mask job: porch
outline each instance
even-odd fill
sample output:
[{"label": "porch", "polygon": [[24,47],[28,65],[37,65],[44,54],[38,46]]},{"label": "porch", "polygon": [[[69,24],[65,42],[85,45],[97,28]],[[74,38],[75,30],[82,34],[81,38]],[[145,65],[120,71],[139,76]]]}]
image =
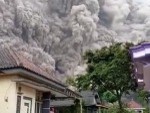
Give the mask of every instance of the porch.
[{"label": "porch", "polygon": [[[17,102],[16,113],[49,113],[54,111],[54,109],[52,109],[51,102],[52,102],[51,99],[55,97],[55,98],[70,98],[73,99],[71,92],[69,92],[70,96],[71,97],[68,97],[67,91],[66,90],[68,89],[64,89],[64,93],[60,92],[56,89],[53,89],[53,87],[44,85],[45,84],[40,84],[36,82],[31,81],[26,79],[16,79],[14,80],[17,84]],[[65,102],[64,105],[65,107]]]}]

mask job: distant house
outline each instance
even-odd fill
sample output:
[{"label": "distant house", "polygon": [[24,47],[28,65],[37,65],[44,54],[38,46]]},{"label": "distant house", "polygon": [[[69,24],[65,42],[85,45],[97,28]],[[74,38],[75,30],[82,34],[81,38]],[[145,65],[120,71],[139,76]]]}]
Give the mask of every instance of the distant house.
[{"label": "distant house", "polygon": [[[84,104],[83,108],[85,111],[85,113],[100,113],[100,110],[103,109],[107,109],[107,107],[101,104],[99,97],[97,92],[89,91],[83,91],[80,93],[82,97],[82,101]],[[75,105],[75,101],[71,99],[63,99],[57,98],[57,100],[52,100],[51,103],[51,108],[52,106],[55,110],[55,112],[53,113],[64,113],[63,110],[63,109],[68,107],[73,106]]]},{"label": "distant house", "polygon": [[70,97],[70,99],[68,98],[64,99],[66,98],[60,98],[62,99],[58,98],[51,101],[51,108],[53,108],[54,112],[55,113],[65,113],[65,110],[71,108],[69,107],[75,106],[75,99],[71,99]]},{"label": "distant house", "polygon": [[146,108],[142,107],[142,105],[133,100],[132,100],[126,103],[127,107],[127,109],[134,111],[136,112],[134,113],[143,113],[143,110]]},{"label": "distant house", "polygon": [[149,77],[150,69],[150,43],[143,43],[137,46],[133,46],[135,47],[130,48],[131,55],[133,60],[135,73],[139,86],[139,87],[143,87],[145,90],[149,91],[150,89],[150,75]]},{"label": "distant house", "polygon": [[86,113],[100,113],[100,109],[107,109],[109,108],[104,105],[102,105],[98,94],[97,92],[89,91],[82,91],[81,94],[83,98],[84,106],[84,107],[86,111]]},{"label": "distant house", "polygon": [[33,62],[28,60],[20,54],[15,51],[11,49],[6,49],[0,48],[0,113],[50,113],[51,96],[55,94],[55,97],[72,98],[77,98],[77,99],[81,97],[80,94],[77,93],[67,88],[67,86],[60,82],[53,74],[54,73],[50,73],[34,64]]}]

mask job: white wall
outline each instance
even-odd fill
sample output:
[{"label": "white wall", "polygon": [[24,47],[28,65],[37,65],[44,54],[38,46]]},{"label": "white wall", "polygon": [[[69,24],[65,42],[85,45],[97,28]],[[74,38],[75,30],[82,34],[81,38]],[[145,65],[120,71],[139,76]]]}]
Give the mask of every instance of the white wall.
[{"label": "white wall", "polygon": [[15,76],[0,76],[0,113],[16,113],[16,83],[11,81],[14,77]]},{"label": "white wall", "polygon": [[148,66],[144,66],[144,81],[145,85],[144,89],[148,91],[150,90],[150,65],[146,65]]},{"label": "white wall", "polygon": [[35,108],[35,104],[36,90],[33,88],[28,87],[20,84],[18,84],[15,82],[13,82],[13,79],[17,78],[17,76],[12,76],[13,75],[9,76],[0,76],[0,113],[16,113],[17,98],[18,86],[21,86],[21,91],[23,94],[21,96],[21,109],[20,113],[24,113],[24,103],[23,99],[24,95],[26,97],[32,98],[32,112],[30,113],[34,113]]},{"label": "white wall", "polygon": [[[35,99],[36,95],[36,90],[32,88],[22,85],[20,85],[21,87],[21,92],[24,93],[20,96],[22,96],[21,101],[21,112],[19,113],[24,113],[24,101],[23,97],[25,96],[26,97],[32,98],[32,113],[34,113],[35,107],[35,101],[36,97]],[[17,87],[18,87],[18,86],[17,85]]]}]

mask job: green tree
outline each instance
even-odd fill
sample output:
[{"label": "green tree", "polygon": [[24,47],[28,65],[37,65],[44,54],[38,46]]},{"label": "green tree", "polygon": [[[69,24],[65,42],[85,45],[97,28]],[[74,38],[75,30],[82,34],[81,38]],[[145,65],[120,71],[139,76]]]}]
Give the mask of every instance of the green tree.
[{"label": "green tree", "polygon": [[108,102],[113,103],[117,101],[117,99],[115,95],[108,91],[107,91],[103,93],[103,99],[107,101]]},{"label": "green tree", "polygon": [[[118,106],[114,105],[110,107],[109,107],[107,111],[107,113],[117,113],[121,111],[118,110]],[[127,110],[125,110],[125,109],[120,112],[122,113],[135,113],[135,111],[129,110],[131,111]]]},{"label": "green tree", "polygon": [[142,89],[138,89],[136,98],[146,109],[145,108],[144,113],[149,113],[149,102],[148,98],[149,96],[149,92]]},{"label": "green tree", "polygon": [[76,79],[78,84],[77,85],[79,89],[84,89],[89,88],[93,89],[100,90],[102,89],[104,93],[105,92],[108,91],[115,96],[117,100],[119,105],[119,109],[121,110],[123,109],[122,105],[121,98],[124,93],[128,93],[131,90],[136,90],[136,85],[137,87],[136,81],[133,74],[133,65],[131,61],[130,52],[129,54],[129,49],[132,45],[133,44],[125,43],[117,43],[108,47],[104,47],[100,50],[92,51],[91,50],[86,52],[84,56],[84,58],[88,66],[87,71],[88,72],[84,75],[80,76]]},{"label": "green tree", "polygon": [[75,77],[70,76],[66,78],[66,84],[69,85],[76,87],[76,84]]},{"label": "green tree", "polygon": [[[148,103],[149,92],[142,89],[139,89],[137,92],[138,96],[137,97],[143,101],[147,103],[146,104]],[[142,103],[143,103],[143,102],[142,101]]]}]

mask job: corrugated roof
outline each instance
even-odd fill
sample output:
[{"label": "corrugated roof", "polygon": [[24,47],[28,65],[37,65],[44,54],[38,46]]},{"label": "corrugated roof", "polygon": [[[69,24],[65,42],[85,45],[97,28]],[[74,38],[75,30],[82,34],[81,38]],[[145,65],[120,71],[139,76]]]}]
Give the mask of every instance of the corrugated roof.
[{"label": "corrugated roof", "polygon": [[2,48],[0,45],[0,71],[2,71],[12,69],[24,69],[35,74],[37,75],[35,76],[40,76],[45,78],[65,88],[64,92],[62,92],[68,94],[66,95],[77,97],[75,96],[80,97],[82,96],[77,93],[65,87],[67,86],[61,82],[61,81],[57,79],[53,72],[50,73],[51,69],[50,71],[47,71],[47,69],[44,69],[40,67],[33,62],[28,59],[24,56],[18,52],[12,49],[8,48]]},{"label": "corrugated roof", "polygon": [[[97,92],[93,92],[93,91],[88,90],[86,91],[81,91],[81,94],[83,98],[85,106],[88,106],[100,104],[100,101],[99,96]],[[96,97],[97,97],[97,98],[96,99]]]},{"label": "corrugated roof", "polygon": [[70,99],[66,100],[52,100],[50,105],[52,106],[50,107],[61,107],[70,106],[74,105],[74,100],[68,100]]},{"label": "corrugated roof", "polygon": [[26,58],[22,55],[16,51],[9,48],[0,48],[0,70],[4,69],[8,69],[12,68],[21,67],[33,72],[37,74],[47,78],[56,82],[61,83],[53,74],[54,73],[50,73],[46,72],[47,71],[43,69],[35,64],[31,61]]}]

